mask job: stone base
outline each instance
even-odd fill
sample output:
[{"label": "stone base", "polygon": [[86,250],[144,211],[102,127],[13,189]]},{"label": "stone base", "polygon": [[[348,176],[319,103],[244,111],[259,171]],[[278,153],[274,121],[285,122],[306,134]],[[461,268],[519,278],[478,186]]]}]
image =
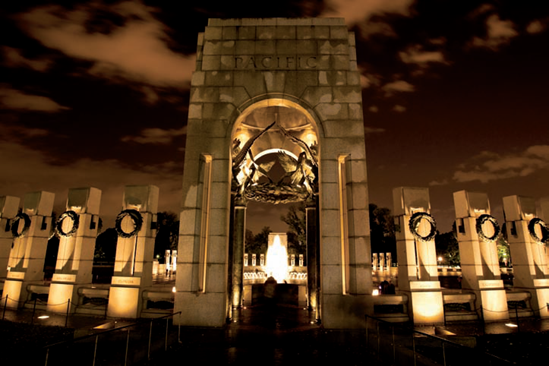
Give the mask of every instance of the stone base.
[{"label": "stone base", "polygon": [[23,285],[23,279],[11,278],[8,274],[8,278],[4,283],[2,297],[8,296],[7,304],[5,302],[7,308],[17,309],[23,306],[25,301],[27,300],[27,292]]},{"label": "stone base", "polygon": [[140,302],[140,287],[119,287],[111,286],[109,294],[107,316],[117,318],[139,318]]},{"label": "stone base", "polygon": [[181,311],[181,315],[174,316],[174,323],[187,326],[222,327],[226,321],[226,299],[224,293],[200,293],[176,292],[174,300],[174,314]]},{"label": "stone base", "polygon": [[75,292],[75,284],[71,283],[51,283],[50,290],[48,298],[47,310],[56,313],[60,313],[67,314],[68,302],[69,300],[71,305],[69,309],[69,313],[73,313],[76,306],[75,300],[78,298]]},{"label": "stone base", "polygon": [[366,314],[373,314],[373,299],[371,295],[333,295],[325,294],[322,296],[321,319],[323,327],[329,329],[364,329],[366,326]]},{"label": "stone base", "polygon": [[415,325],[444,324],[444,305],[442,292],[439,281],[410,281],[410,297],[409,312],[411,308],[411,316]]},{"label": "stone base", "polygon": [[485,322],[500,321],[509,319],[509,315],[507,303],[507,297],[503,282],[502,280],[479,280],[480,295],[481,299],[482,313]]},{"label": "stone base", "polygon": [[126,318],[136,318],[140,317],[141,305],[142,300],[140,294],[141,277],[113,276],[111,281],[111,285],[109,293],[107,317]]},{"label": "stone base", "polygon": [[[533,310],[539,312],[539,318],[549,318],[549,279],[534,279],[535,293],[537,300],[537,308]],[[536,301],[533,301],[534,304]]]}]

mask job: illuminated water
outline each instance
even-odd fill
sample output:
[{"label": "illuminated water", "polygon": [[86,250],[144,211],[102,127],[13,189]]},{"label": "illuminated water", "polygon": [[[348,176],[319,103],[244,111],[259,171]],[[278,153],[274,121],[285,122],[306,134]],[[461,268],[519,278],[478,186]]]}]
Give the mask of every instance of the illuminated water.
[{"label": "illuminated water", "polygon": [[286,247],[282,245],[279,235],[276,235],[271,246],[270,245],[267,252],[266,261],[266,271],[269,276],[273,276],[277,281],[279,283],[283,283],[287,279],[288,275],[288,256]]}]

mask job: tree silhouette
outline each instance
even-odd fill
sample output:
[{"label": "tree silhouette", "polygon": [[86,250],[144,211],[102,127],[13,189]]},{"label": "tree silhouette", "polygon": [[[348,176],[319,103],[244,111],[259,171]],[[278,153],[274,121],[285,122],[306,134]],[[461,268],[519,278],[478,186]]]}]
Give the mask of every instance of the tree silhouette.
[{"label": "tree silhouette", "polygon": [[179,223],[180,223],[176,214],[172,212],[163,211],[157,214],[157,232],[155,240],[155,245],[154,254],[155,258],[163,259],[165,255],[165,251],[177,249],[179,232]]},{"label": "tree silhouette", "polygon": [[395,230],[394,218],[391,214],[391,209],[379,207],[375,204],[369,204],[369,213],[371,236],[371,253],[384,253],[391,252],[393,262],[397,261]]}]

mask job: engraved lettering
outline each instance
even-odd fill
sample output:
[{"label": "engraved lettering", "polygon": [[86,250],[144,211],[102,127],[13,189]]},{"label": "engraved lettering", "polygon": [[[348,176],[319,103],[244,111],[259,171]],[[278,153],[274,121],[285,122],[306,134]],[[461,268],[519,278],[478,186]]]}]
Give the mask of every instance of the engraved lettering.
[{"label": "engraved lettering", "polygon": [[254,57],[250,57],[247,64],[246,64],[245,68],[250,68],[250,66],[255,69],[256,67],[256,65]]},{"label": "engraved lettering", "polygon": [[241,57],[235,57],[235,67],[236,69],[241,68],[243,62],[243,58]]},{"label": "engraved lettering", "polygon": [[286,62],[288,70],[289,69],[295,69],[295,57],[286,57]]},{"label": "engraved lettering", "polygon": [[299,57],[293,56],[262,56],[258,57],[254,56],[234,56],[234,68],[239,69],[314,69],[318,67],[317,56],[312,56]]},{"label": "engraved lettering", "polygon": [[269,68],[271,67],[271,63],[272,57],[268,56],[269,57],[264,57],[261,62],[261,65],[265,68]]}]

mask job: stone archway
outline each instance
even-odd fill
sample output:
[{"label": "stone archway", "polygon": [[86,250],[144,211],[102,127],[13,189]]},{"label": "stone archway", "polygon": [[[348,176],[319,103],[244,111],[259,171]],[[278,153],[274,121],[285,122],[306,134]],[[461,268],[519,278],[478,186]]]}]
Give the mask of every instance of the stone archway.
[{"label": "stone archway", "polygon": [[[365,148],[360,75],[357,69],[354,36],[348,30],[343,19],[210,19],[208,26],[198,39],[197,66],[192,79],[182,193],[181,222],[174,311],[181,311],[181,325],[220,326],[226,322],[228,307],[232,306],[232,263],[234,242],[244,235],[243,225],[237,225],[245,209],[235,206],[233,176],[241,173],[248,183],[237,179],[236,187],[244,187],[239,194],[245,197],[255,190],[249,188],[256,178],[240,165],[234,166],[233,139],[242,134],[241,143],[262,132],[275,121],[271,115],[277,110],[282,124],[274,124],[248,148],[254,157],[271,149],[282,149],[292,153],[299,164],[303,163],[303,175],[296,174],[287,197],[303,195],[302,201],[317,190],[316,204],[308,209],[307,215],[318,246],[316,275],[320,278],[316,299],[318,314],[326,328],[355,328],[363,325],[365,313],[372,313],[371,284],[371,266]],[[309,153],[311,136],[317,139],[317,173]],[[273,200],[285,197],[271,186],[261,186]],[[251,155],[246,152],[239,157],[243,160]],[[300,130],[303,124],[312,128]]]},{"label": "stone archway", "polygon": [[[307,303],[316,320],[321,321],[317,298],[320,286],[318,249],[318,226],[317,217],[320,170],[318,154],[320,137],[312,116],[293,102],[278,98],[264,100],[248,107],[234,125],[232,136],[232,206],[231,227],[233,232],[229,253],[229,294],[228,318],[232,317],[236,309],[242,305],[243,285],[243,250],[245,242],[247,200],[276,204],[306,202],[306,215],[307,281],[306,285]],[[276,159],[271,159],[265,163],[259,163],[260,158],[267,155],[275,155]],[[272,174],[277,162],[283,168],[282,173]]]}]

